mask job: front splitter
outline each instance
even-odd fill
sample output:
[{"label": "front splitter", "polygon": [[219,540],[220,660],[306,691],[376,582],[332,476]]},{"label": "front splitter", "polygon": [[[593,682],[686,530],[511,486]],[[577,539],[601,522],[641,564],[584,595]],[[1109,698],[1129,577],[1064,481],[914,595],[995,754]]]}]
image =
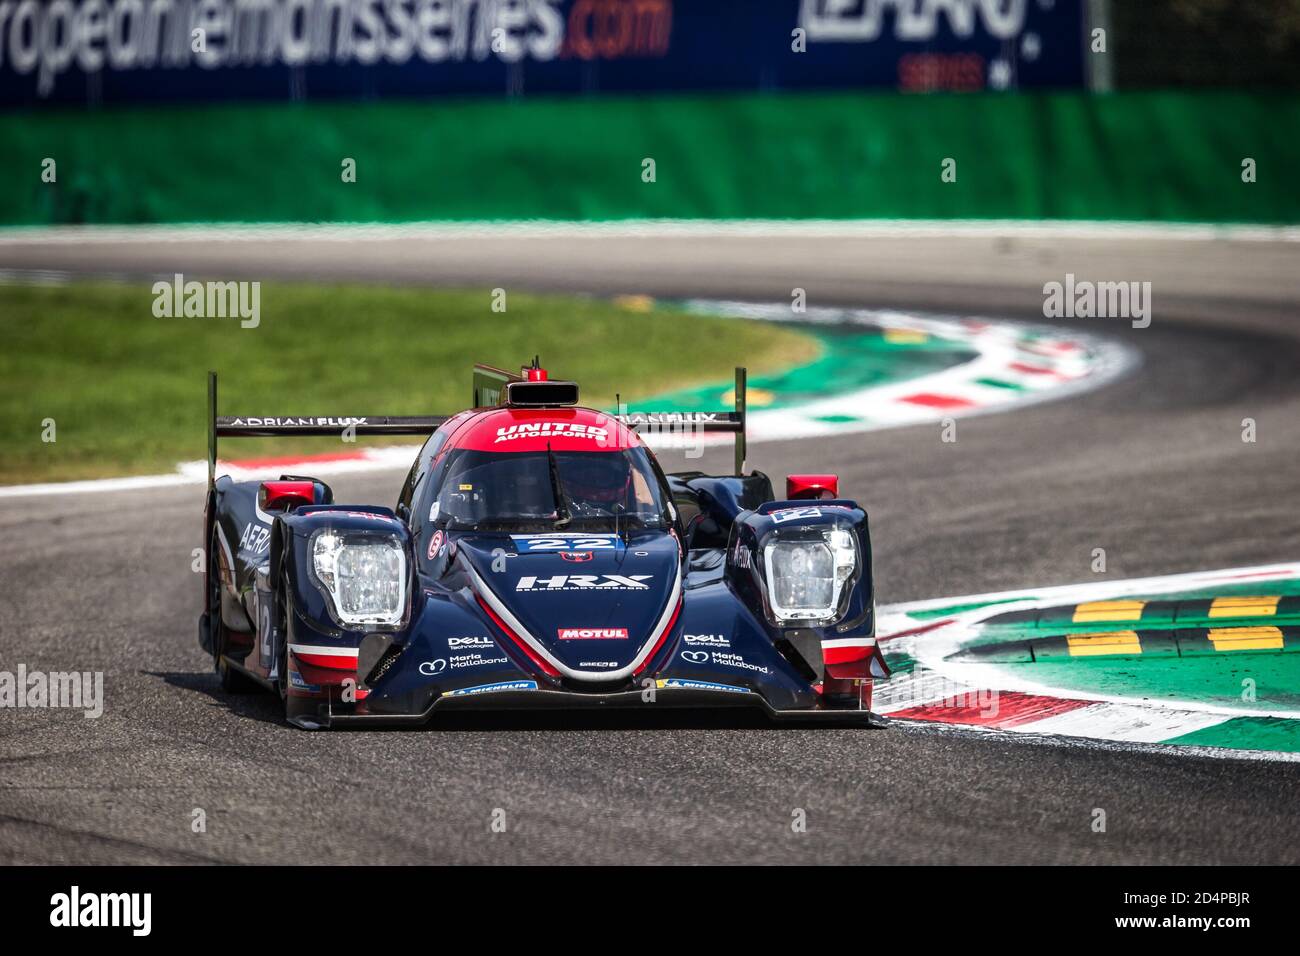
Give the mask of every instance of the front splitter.
[{"label": "front splitter", "polygon": [[361,727],[411,727],[429,724],[437,713],[512,711],[610,711],[653,713],[656,708],[679,710],[759,709],[775,723],[878,728],[889,725],[888,719],[866,709],[821,709],[777,710],[755,692],[745,693],[674,688],[656,688],[653,693],[638,690],[596,694],[554,690],[500,691],[460,697],[440,696],[423,713],[401,714],[369,713],[293,717],[290,722],[306,729]]}]

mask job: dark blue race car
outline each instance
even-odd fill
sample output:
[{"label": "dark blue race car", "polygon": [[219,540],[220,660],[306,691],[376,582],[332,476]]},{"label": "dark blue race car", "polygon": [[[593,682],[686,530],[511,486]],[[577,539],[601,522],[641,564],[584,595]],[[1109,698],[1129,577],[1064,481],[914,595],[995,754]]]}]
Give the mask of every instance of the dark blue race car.
[{"label": "dark blue race car", "polygon": [[[834,475],[791,475],[781,501],[762,472],[745,473],[745,374],[738,368],[733,412],[611,415],[579,406],[576,384],[551,380],[535,362],[517,374],[476,366],[472,409],[450,417],[233,418],[216,415],[216,377],[209,376],[209,489],[206,508],[207,588],[198,634],[228,692],[266,688],[281,695],[287,720],[302,728],[424,723],[457,709],[757,707],[773,718],[873,725],[884,723],[870,711],[872,681],[888,675],[876,642],[868,517],[855,502],[838,499]],[[361,435],[428,434],[392,507],[335,504],[330,487],[316,478],[286,475],[275,481],[236,481],[215,474],[218,437],[341,434]],[[637,430],[735,434],[736,475],[664,474]]]}]

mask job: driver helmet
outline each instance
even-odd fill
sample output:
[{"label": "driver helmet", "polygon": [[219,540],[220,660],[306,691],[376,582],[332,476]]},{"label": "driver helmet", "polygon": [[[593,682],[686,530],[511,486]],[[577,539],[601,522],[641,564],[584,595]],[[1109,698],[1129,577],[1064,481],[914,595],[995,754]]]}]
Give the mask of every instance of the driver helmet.
[{"label": "driver helmet", "polygon": [[599,505],[611,506],[626,502],[631,481],[631,471],[626,461],[621,455],[613,453],[602,453],[572,458],[566,462],[562,475],[565,488],[571,498]]}]

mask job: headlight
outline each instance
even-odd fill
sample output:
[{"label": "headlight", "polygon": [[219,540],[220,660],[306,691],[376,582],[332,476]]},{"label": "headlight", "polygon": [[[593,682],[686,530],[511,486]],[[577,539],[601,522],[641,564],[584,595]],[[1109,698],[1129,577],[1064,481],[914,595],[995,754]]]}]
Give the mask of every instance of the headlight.
[{"label": "headlight", "polygon": [[348,625],[395,625],[401,623],[405,611],[407,574],[405,556],[400,542],[393,538],[365,535],[346,536],[323,530],[313,539],[312,554],[315,576],[332,601],[334,612],[341,623]]},{"label": "headlight", "polygon": [[769,600],[777,622],[795,621],[830,622],[840,615],[840,601],[844,586],[857,568],[857,550],[853,535],[843,528],[828,528],[815,535],[791,539],[773,538],[764,547],[764,560]]}]

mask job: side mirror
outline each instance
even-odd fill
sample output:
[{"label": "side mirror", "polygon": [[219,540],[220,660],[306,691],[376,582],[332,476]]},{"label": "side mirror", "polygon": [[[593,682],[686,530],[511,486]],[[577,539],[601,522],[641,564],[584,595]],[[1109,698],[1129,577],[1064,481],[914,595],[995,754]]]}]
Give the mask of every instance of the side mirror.
[{"label": "side mirror", "polygon": [[838,476],[834,474],[802,474],[788,476],[786,482],[786,500],[797,500],[835,499],[839,497],[838,488]]},{"label": "side mirror", "polygon": [[279,480],[262,482],[258,491],[258,506],[263,512],[282,511],[289,511],[298,506],[317,504],[316,482],[309,480]]}]

